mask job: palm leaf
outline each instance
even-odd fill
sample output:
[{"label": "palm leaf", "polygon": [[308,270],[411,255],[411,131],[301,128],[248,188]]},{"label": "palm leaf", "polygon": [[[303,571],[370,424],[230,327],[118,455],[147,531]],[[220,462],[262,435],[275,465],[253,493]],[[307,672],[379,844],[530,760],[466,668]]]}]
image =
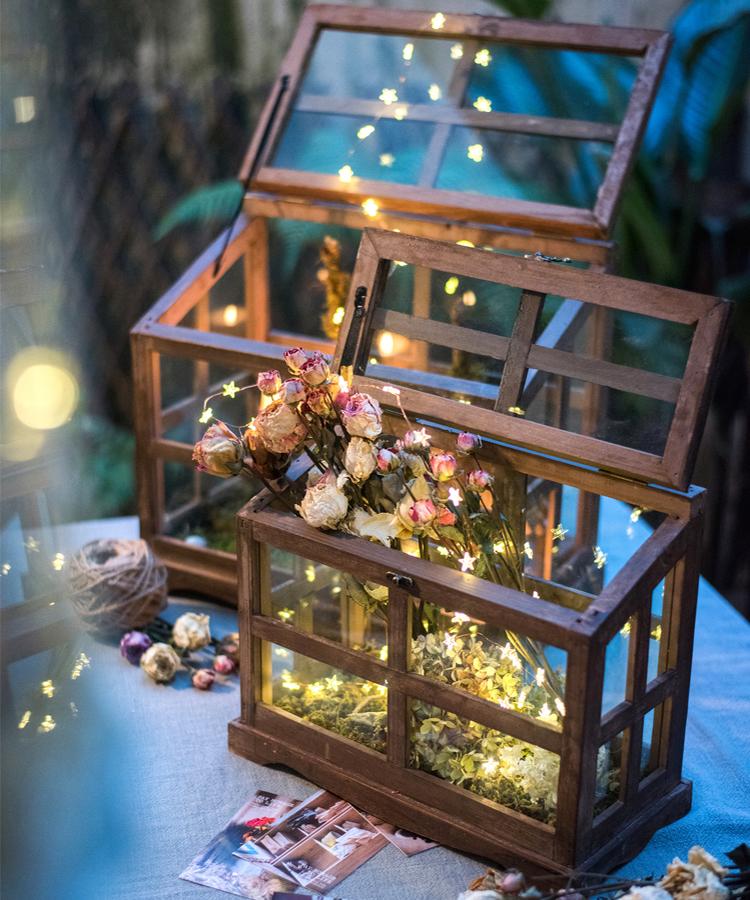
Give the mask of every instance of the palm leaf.
[{"label": "palm leaf", "polygon": [[160,239],[179,225],[220,221],[228,225],[237,210],[243,194],[243,186],[237,180],[227,180],[195,190],[182,199],[161,219],[155,230],[156,240]]}]

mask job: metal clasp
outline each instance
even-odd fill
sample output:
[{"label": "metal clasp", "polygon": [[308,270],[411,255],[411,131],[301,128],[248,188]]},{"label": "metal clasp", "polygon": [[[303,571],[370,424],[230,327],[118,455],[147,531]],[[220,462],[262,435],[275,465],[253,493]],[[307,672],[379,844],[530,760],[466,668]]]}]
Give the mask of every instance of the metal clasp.
[{"label": "metal clasp", "polygon": [[386,577],[396,586],[400,588],[408,589],[414,587],[413,578],[390,571],[386,573]]},{"label": "metal clasp", "polygon": [[569,264],[573,261],[570,257],[560,257],[547,255],[538,250],[533,253],[525,253],[523,257],[525,259],[534,259],[539,261]]}]

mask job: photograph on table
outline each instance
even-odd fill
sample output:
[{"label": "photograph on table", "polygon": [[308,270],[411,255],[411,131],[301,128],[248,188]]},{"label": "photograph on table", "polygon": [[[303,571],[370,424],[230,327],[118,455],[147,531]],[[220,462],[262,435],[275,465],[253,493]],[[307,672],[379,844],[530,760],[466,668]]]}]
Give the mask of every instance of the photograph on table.
[{"label": "photograph on table", "polygon": [[317,792],[287,813],[284,818],[256,839],[246,840],[234,855],[241,860],[249,862],[259,861],[259,854],[266,854],[262,866],[265,871],[280,878],[291,878],[302,887],[317,891],[329,889],[344,879],[383,848],[387,842],[386,837],[350,804],[323,790]]},{"label": "photograph on table", "polygon": [[368,814],[366,818],[387,840],[403,853],[410,857],[439,845],[405,829],[397,827]]},{"label": "photograph on table", "polygon": [[257,862],[270,855],[261,853],[254,857],[249,854],[242,858],[232,855],[238,844],[249,845],[271,828],[297,805],[298,800],[259,790],[248,802],[244,804],[219,833],[180,875],[181,879],[254,900],[268,900],[278,892],[295,889],[297,883],[289,877],[260,866]]}]

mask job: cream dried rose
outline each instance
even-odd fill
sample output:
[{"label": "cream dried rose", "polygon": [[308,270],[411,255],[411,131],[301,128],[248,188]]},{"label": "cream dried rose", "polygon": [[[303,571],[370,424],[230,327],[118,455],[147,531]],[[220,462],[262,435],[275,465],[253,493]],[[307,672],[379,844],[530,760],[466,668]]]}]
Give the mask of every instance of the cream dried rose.
[{"label": "cream dried rose", "polygon": [[195,444],[192,457],[197,469],[218,477],[225,478],[238,475],[242,470],[245,451],[242,441],[223,422],[218,421],[207,429],[202,438]]},{"label": "cream dried rose", "polygon": [[185,613],[176,620],[173,627],[172,636],[174,644],[182,649],[193,650],[199,649],[209,644],[211,640],[209,616],[204,614],[190,613]]},{"label": "cream dried rose", "polygon": [[172,647],[164,643],[155,643],[146,650],[140,659],[140,666],[151,679],[158,683],[167,683],[172,680],[181,664],[180,657]]},{"label": "cream dried rose", "polygon": [[280,399],[271,403],[259,413],[254,422],[255,432],[260,439],[265,448],[274,453],[283,454],[291,453],[306,436],[306,427],[292,408]]},{"label": "cream dried rose", "polygon": [[303,519],[312,527],[323,529],[334,529],[346,516],[348,509],[348,500],[332,472],[328,471],[313,484],[309,485],[301,502],[296,508]]},{"label": "cream dried rose", "polygon": [[372,444],[364,438],[354,436],[347,447],[344,461],[346,470],[354,482],[364,482],[373,472],[377,463],[376,455]]},{"label": "cream dried rose", "polygon": [[362,437],[373,440],[379,436],[382,430],[382,414],[379,402],[367,394],[357,392],[349,395],[348,401],[341,413],[344,425],[348,433],[353,436]]}]

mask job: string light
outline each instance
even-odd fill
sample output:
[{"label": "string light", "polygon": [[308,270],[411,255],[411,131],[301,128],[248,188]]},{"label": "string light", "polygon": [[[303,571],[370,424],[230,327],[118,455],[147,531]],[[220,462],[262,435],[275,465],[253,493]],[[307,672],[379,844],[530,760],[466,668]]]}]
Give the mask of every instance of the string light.
[{"label": "string light", "polygon": [[465,623],[470,621],[470,617],[466,614],[462,612],[452,612],[451,622],[454,624],[460,624]]},{"label": "string light", "polygon": [[456,43],[451,46],[450,51],[450,55],[451,59],[456,60],[460,60],[463,56],[463,45],[460,43]]},{"label": "string light", "polygon": [[273,652],[276,657],[282,659],[288,658],[290,656],[290,652],[285,648],[279,647],[275,647]]},{"label": "string light", "polygon": [[473,571],[475,563],[477,558],[471,556],[466,550],[462,557],[459,561],[461,566],[461,572],[469,572]]},{"label": "string light", "polygon": [[430,99],[435,102],[441,99],[442,95],[442,91],[439,85],[433,82],[428,89],[428,95]]},{"label": "string light", "polygon": [[308,685],[307,689],[312,696],[317,696],[323,692],[324,688],[323,684],[319,682],[315,682],[309,685]]},{"label": "string light", "polygon": [[209,406],[204,409],[198,420],[198,422],[202,424],[206,424],[212,419],[213,415],[213,409]]},{"label": "string light", "polygon": [[474,59],[474,63],[482,67],[487,67],[492,60],[492,56],[490,52],[486,47],[476,52]]},{"label": "string light", "polygon": [[392,88],[383,88],[378,99],[387,106],[389,106],[398,101],[398,94],[396,89]]},{"label": "string light", "polygon": [[411,430],[411,438],[412,444],[416,447],[429,447],[430,438],[425,428]]},{"label": "string light", "polygon": [[623,626],[620,630],[620,634],[623,638],[627,638],[630,634],[631,630],[631,623],[629,619]]},{"label": "string light", "polygon": [[222,385],[222,396],[231,398],[231,400],[235,398],[240,389],[236,384],[234,380],[233,380],[228,383]]},{"label": "string light", "polygon": [[277,612],[277,616],[283,621],[286,622],[293,618],[295,613],[292,609],[286,608]]},{"label": "string light", "polygon": [[521,416],[525,416],[525,410],[519,406],[508,406],[508,412],[513,415]]},{"label": "string light", "polygon": [[491,777],[496,773],[499,767],[499,763],[497,759],[492,758],[487,760],[483,763],[481,768],[483,773],[484,774]]},{"label": "string light", "polygon": [[535,680],[536,684],[540,687],[544,685],[546,676],[545,675],[545,670],[542,668],[538,668],[535,673]]},{"label": "string light", "polygon": [[50,699],[55,696],[56,689],[52,680],[49,679],[42,682],[40,688],[42,694],[46,697]]},{"label": "string light", "polygon": [[399,397],[401,393],[400,389],[399,389],[391,385],[387,385],[382,387],[382,391],[397,397]]},{"label": "string light", "polygon": [[384,153],[379,155],[379,163],[382,167],[386,167],[388,168],[392,167],[395,161],[395,156],[391,153]]},{"label": "string light", "polygon": [[456,242],[457,245],[472,248],[476,247],[475,246],[475,245],[472,241],[465,239],[463,239]]},{"label": "string light", "polygon": [[569,531],[563,527],[562,523],[558,523],[552,530],[551,532],[553,540],[557,540],[561,541],[565,540],[565,536]]},{"label": "string light", "polygon": [[402,56],[403,60],[408,62],[412,60],[414,51],[414,44],[410,42],[405,44],[402,51]]},{"label": "string light", "polygon": [[408,108],[405,106],[400,106],[394,109],[393,116],[397,121],[401,121],[407,117],[408,113]]},{"label": "string light", "polygon": [[608,558],[607,554],[603,551],[601,547],[597,545],[593,548],[594,558],[593,562],[597,569],[602,569],[606,563]]},{"label": "string light", "polygon": [[336,674],[331,677],[326,679],[326,684],[329,689],[333,692],[338,691],[341,687],[343,683]]},{"label": "string light", "polygon": [[306,567],[304,572],[306,580],[309,584],[315,582],[316,578],[316,573],[314,565],[310,563]]},{"label": "string light", "polygon": [[461,299],[464,306],[470,307],[474,307],[477,302],[477,298],[475,292],[470,290],[464,292]]},{"label": "string light", "polygon": [[51,564],[54,570],[59,572],[64,568],[65,564],[65,555],[59,552],[54,555]]},{"label": "string light", "polygon": [[12,569],[12,565],[5,561],[0,569],[2,576],[8,575]]},{"label": "string light", "polygon": [[362,202],[361,207],[364,213],[368,218],[372,218],[376,217],[379,211],[379,206],[375,199],[371,198],[368,198]]},{"label": "string light", "polygon": [[31,716],[31,710],[26,710],[19,721],[17,726],[19,730],[25,729],[29,723]]},{"label": "string light", "polygon": [[444,287],[444,292],[449,295],[454,295],[458,289],[459,283],[459,278],[455,276],[450,276],[446,281]]},{"label": "string light", "polygon": [[471,160],[478,163],[483,160],[484,152],[483,146],[478,143],[467,146],[467,157]]},{"label": "string light", "polygon": [[524,544],[524,553],[529,560],[532,560],[534,555],[533,550],[530,543],[527,540]]},{"label": "string light", "polygon": [[440,30],[444,28],[446,21],[446,17],[442,12],[438,12],[431,18],[430,23],[433,30]]},{"label": "string light", "polygon": [[559,698],[555,698],[555,705],[560,716],[564,717],[566,713],[565,703]]},{"label": "string light", "polygon": [[494,543],[492,547],[493,551],[498,554],[503,554],[506,550],[506,545],[504,541],[499,541]]},{"label": "string light", "polygon": [[638,521],[645,510],[639,507],[635,507],[631,512],[630,517],[630,521],[634,523]]},{"label": "string light", "polygon": [[487,113],[491,112],[492,108],[491,100],[483,96],[479,96],[473,103],[474,108],[481,112]]},{"label": "string light", "polygon": [[453,652],[455,648],[457,640],[455,635],[449,633],[445,635],[443,643],[445,647],[447,652]]},{"label": "string light", "polygon": [[341,306],[337,307],[332,316],[332,321],[334,325],[339,326],[343,321],[345,314],[345,307]]},{"label": "string light", "polygon": [[352,179],[354,175],[354,172],[351,166],[345,163],[338,171],[338,175],[340,180],[345,183],[349,183]]},{"label": "string light", "polygon": [[40,552],[40,543],[34,536],[29,536],[24,543],[24,547],[31,552]]},{"label": "string light", "polygon": [[651,632],[650,636],[653,640],[658,642],[661,641],[662,635],[662,628],[661,624],[657,624]]},{"label": "string light", "polygon": [[223,316],[224,324],[229,327],[232,327],[237,324],[239,317],[239,311],[237,305],[233,304],[228,304],[223,311]]},{"label": "string light", "polygon": [[80,652],[74,664],[71,674],[71,680],[77,680],[80,676],[83,670],[91,667],[91,660],[84,652]]},{"label": "string light", "polygon": [[370,124],[361,127],[357,132],[357,136],[359,140],[364,140],[375,132],[375,127]]},{"label": "string light", "polygon": [[48,733],[55,729],[56,725],[55,721],[51,715],[47,714],[44,717],[37,730],[41,733]]},{"label": "string light", "polygon": [[385,644],[380,650],[378,655],[381,661],[386,662],[388,657],[388,648]]},{"label": "string light", "polygon": [[449,487],[448,490],[449,500],[454,506],[458,507],[461,503],[462,499],[461,493],[459,489],[455,487]]}]

